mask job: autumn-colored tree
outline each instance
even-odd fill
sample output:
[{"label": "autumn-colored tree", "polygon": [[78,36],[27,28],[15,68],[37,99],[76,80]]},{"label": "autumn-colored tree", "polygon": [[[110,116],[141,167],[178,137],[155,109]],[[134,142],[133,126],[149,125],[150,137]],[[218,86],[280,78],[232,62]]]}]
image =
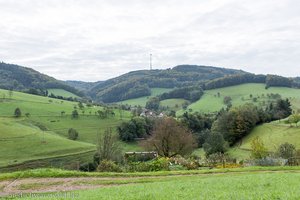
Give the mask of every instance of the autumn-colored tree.
[{"label": "autumn-colored tree", "polygon": [[262,140],[258,137],[258,136],[254,138],[251,142],[251,148],[252,152],[251,153],[251,157],[255,159],[260,159],[265,158],[268,154],[267,149],[264,144]]},{"label": "autumn-colored tree", "polygon": [[156,123],[151,137],[146,140],[142,145],[148,150],[153,150],[157,151],[160,156],[167,157],[172,157],[178,155],[184,156],[190,154],[197,146],[196,140],[191,132],[185,127],[179,124],[175,119],[171,118],[164,118]]}]

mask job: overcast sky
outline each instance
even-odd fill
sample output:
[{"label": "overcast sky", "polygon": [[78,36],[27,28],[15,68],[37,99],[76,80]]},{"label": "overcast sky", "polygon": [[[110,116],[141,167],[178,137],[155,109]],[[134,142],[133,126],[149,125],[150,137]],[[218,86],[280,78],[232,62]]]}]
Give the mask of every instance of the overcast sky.
[{"label": "overcast sky", "polygon": [[300,0],[295,0],[0,0],[0,61],[17,64],[33,68],[41,72],[62,80],[78,80],[91,81],[104,80],[130,71],[149,68],[149,54],[153,53],[153,68],[167,68],[182,64],[189,64],[208,65],[240,69],[255,73],[269,73],[290,76],[300,76]]}]

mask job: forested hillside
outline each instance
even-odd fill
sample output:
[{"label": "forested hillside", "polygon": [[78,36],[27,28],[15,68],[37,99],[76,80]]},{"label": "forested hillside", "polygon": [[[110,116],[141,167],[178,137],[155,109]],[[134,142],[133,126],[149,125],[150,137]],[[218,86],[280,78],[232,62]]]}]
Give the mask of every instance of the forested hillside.
[{"label": "forested hillside", "polygon": [[95,100],[100,101],[107,102],[105,103],[114,102],[150,95],[150,88],[178,88],[190,86],[201,85],[205,83],[206,81],[218,78],[236,74],[246,74],[246,72],[239,70],[220,68],[207,66],[187,65],[181,65],[176,67],[163,70],[142,70],[138,71],[130,72],[121,76],[99,83],[90,89],[89,93]]},{"label": "forested hillside", "polygon": [[46,89],[52,88],[63,89],[79,96],[83,96],[83,93],[73,87],[66,84],[62,81],[57,80],[54,78],[40,73],[32,69],[12,64],[8,64],[1,62],[0,65],[0,88],[5,89],[14,90],[41,95],[46,92]]}]

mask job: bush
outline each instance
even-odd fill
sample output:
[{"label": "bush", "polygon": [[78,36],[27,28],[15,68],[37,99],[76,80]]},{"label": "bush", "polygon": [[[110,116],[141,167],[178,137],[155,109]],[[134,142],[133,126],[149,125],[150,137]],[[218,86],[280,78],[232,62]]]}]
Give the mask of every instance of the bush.
[{"label": "bush", "polygon": [[78,111],[76,109],[72,111],[71,118],[73,119],[77,119],[79,116]]},{"label": "bush", "polygon": [[85,163],[81,165],[80,166],[79,170],[81,171],[88,172],[95,171],[97,166],[96,167],[95,163],[90,163],[92,162],[88,163]]},{"label": "bush", "polygon": [[98,166],[97,169],[98,172],[122,172],[122,170],[115,162],[108,160],[102,160]]},{"label": "bush", "polygon": [[267,149],[261,139],[258,136],[254,138],[251,142],[251,148],[252,152],[251,153],[251,157],[255,159],[260,159],[265,158],[268,154]]},{"label": "bush", "polygon": [[191,170],[198,169],[200,166],[200,164],[198,160],[194,158],[186,159],[180,156],[175,156],[177,157],[170,158],[169,162],[176,166],[181,166],[185,168],[183,169]]},{"label": "bush", "polygon": [[170,170],[169,166],[169,162],[168,159],[164,158],[159,158],[154,160],[145,162],[133,162],[129,164],[129,166],[128,170],[132,172],[141,172],[158,171],[166,171]]},{"label": "bush", "polygon": [[286,159],[277,158],[265,157],[266,158],[251,160],[246,162],[245,165],[248,166],[283,166],[287,164],[288,160]]},{"label": "bush", "polygon": [[15,117],[17,118],[21,117],[22,114],[20,108],[16,108],[14,114]]},{"label": "bush", "polygon": [[294,145],[292,144],[290,144],[286,142],[286,143],[280,145],[277,151],[277,153],[278,157],[285,158],[283,159],[288,159],[294,157],[295,153],[296,153],[296,149]]},{"label": "bush", "polygon": [[78,130],[76,130],[72,128],[71,127],[68,131],[68,138],[72,140],[77,140],[77,139],[79,135],[77,131]]}]

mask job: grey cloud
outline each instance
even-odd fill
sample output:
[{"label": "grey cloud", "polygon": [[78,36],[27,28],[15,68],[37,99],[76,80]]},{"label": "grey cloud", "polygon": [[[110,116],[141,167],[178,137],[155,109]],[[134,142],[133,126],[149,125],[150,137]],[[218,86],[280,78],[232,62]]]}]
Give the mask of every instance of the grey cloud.
[{"label": "grey cloud", "polygon": [[299,55],[300,51],[300,15],[298,10],[300,2],[296,0],[269,0],[261,1],[231,0],[221,1],[215,0],[207,1],[189,0],[185,1],[173,0],[160,1],[156,0],[130,0],[126,1],[116,0],[91,0],[87,1],[79,0],[50,0],[40,1],[36,0],[12,1],[0,0],[0,60],[30,67],[60,79],[66,80],[70,79],[75,80],[95,81],[110,78],[132,70],[147,69],[149,65],[149,53],[153,53],[153,64],[155,68],[165,68],[180,64],[197,64],[236,68],[256,73],[275,73],[290,76],[300,75],[300,71],[297,65],[300,61]]}]

